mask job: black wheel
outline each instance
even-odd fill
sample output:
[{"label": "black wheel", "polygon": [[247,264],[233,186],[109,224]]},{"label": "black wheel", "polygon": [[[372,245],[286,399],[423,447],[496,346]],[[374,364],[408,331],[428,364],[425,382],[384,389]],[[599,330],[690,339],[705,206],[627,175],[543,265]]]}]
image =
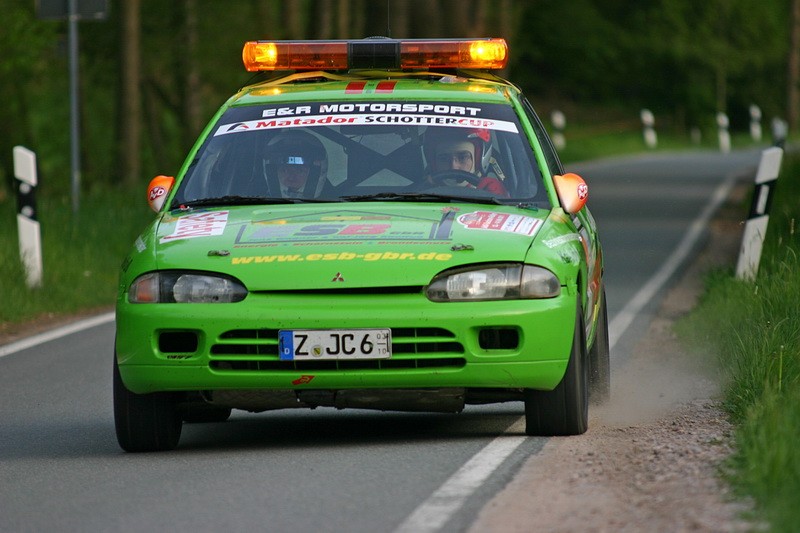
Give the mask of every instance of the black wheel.
[{"label": "black wheel", "polygon": [[178,411],[176,396],[171,393],[136,394],[127,389],[121,378],[116,357],[114,356],[113,387],[115,426],[118,443],[123,450],[130,452],[141,452],[173,450],[179,442],[182,426],[182,421]]},{"label": "black wheel", "polygon": [[218,423],[227,421],[232,412],[231,408],[217,406],[201,402],[184,404],[180,410],[182,420],[187,423]]},{"label": "black wheel", "polygon": [[526,434],[534,436],[562,436],[583,434],[588,428],[588,391],[589,369],[587,358],[585,336],[581,306],[578,304],[570,359],[563,379],[553,391],[525,390],[524,395],[526,426]]},{"label": "black wheel", "polygon": [[610,399],[611,384],[610,355],[607,310],[605,292],[603,290],[597,321],[595,340],[589,354],[590,368],[589,381],[590,401],[594,404],[601,404],[606,402]]},{"label": "black wheel", "polygon": [[464,181],[476,187],[480,184],[481,178],[475,174],[466,171],[455,169],[449,169],[433,173],[430,177],[432,183],[437,186],[456,185]]}]

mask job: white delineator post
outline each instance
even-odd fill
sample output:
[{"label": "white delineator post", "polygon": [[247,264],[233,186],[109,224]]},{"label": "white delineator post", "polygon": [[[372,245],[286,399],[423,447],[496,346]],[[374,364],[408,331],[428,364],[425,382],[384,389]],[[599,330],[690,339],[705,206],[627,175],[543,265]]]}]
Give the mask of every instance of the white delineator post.
[{"label": "white delineator post", "polygon": [[763,151],[755,179],[755,187],[749,215],[746,223],[736,270],[736,278],[751,281],[755,280],[759,266],[764,239],[766,234],[769,217],[769,209],[779,173],[784,149],[777,147],[772,147]]},{"label": "white delineator post", "polygon": [[749,106],[750,119],[751,117],[750,126],[750,130],[751,138],[756,142],[760,142],[762,138],[762,129],[761,125],[762,113],[760,108],[757,105],[753,104]]},{"label": "white delineator post", "polygon": [[641,109],[640,116],[643,127],[643,136],[645,144],[648,148],[653,149],[657,147],[657,135],[655,129],[655,119],[653,113],[648,109]]},{"label": "white delineator post", "polygon": [[564,132],[566,125],[566,118],[563,112],[559,110],[554,110],[551,114],[551,123],[554,129],[554,131],[551,137],[553,142],[554,147],[558,150],[563,150],[566,146],[566,140]]},{"label": "white delineator post", "polygon": [[719,112],[716,117],[718,129],[718,135],[720,151],[723,153],[729,153],[731,149],[731,141],[729,129],[729,118],[725,113]]},{"label": "white delineator post", "polygon": [[17,219],[18,223],[19,250],[22,261],[26,269],[26,279],[28,287],[38,287],[42,285],[42,276],[43,272],[41,246],[40,227],[37,214],[35,198],[35,191],[38,183],[35,153],[21,146],[15,146],[13,150],[14,168],[15,176],[19,182],[17,191],[18,207]]}]

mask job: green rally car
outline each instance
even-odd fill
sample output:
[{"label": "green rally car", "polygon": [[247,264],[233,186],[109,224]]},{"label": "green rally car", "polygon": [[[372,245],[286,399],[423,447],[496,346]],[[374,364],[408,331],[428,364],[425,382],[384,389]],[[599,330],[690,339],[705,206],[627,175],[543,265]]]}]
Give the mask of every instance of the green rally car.
[{"label": "green rally car", "polygon": [[587,430],[589,400],[604,400],[610,384],[602,254],[593,219],[586,205],[587,186],[579,176],[565,172],[539,118],[516,86],[490,72],[505,67],[508,51],[502,39],[444,40],[358,40],[246,42],[242,59],[256,78],[226,102],[208,124],[176,177],[157,176],[148,187],[148,199],[157,216],[136,241],[122,267],[117,303],[114,372],[114,409],[118,442],[127,452],[176,448],[184,422],[225,421],[233,409],[259,412],[272,409],[329,407],[456,413],[469,404],[523,401],[528,435],[574,435]]}]

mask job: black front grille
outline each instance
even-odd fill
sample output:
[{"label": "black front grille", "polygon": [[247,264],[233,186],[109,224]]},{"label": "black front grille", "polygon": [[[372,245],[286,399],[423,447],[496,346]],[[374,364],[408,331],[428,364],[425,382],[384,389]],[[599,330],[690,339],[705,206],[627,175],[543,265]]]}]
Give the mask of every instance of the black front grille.
[{"label": "black front grille", "polygon": [[493,327],[491,328],[485,328],[480,331],[478,337],[478,341],[481,348],[485,350],[515,350],[519,348],[520,336],[518,329],[514,327]]},{"label": "black front grille", "polygon": [[278,329],[253,329],[233,330],[223,333],[211,347],[211,368],[221,371],[229,370],[240,371],[246,370],[263,371],[377,370],[432,368],[460,368],[466,364],[463,345],[456,340],[453,332],[440,328],[392,328],[392,358],[376,360],[353,360],[283,361],[279,359],[278,348]]},{"label": "black front grille", "polygon": [[158,347],[160,352],[165,353],[193,353],[197,351],[199,342],[197,331],[163,331],[158,336]]},{"label": "black front grille", "polygon": [[212,356],[219,355],[258,355],[278,357],[278,330],[274,329],[244,329],[242,330],[232,330],[226,332],[219,336],[219,341],[211,346],[210,352]]}]

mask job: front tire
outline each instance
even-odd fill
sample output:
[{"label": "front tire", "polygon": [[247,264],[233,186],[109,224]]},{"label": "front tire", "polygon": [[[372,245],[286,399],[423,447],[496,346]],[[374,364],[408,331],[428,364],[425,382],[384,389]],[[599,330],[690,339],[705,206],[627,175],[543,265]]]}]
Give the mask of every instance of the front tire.
[{"label": "front tire", "polygon": [[605,292],[603,290],[596,327],[595,340],[589,354],[590,368],[589,387],[591,403],[599,405],[606,402],[610,399],[611,383],[610,356],[607,310]]},{"label": "front tire", "polygon": [[551,391],[543,391],[528,389],[524,390],[525,417],[526,421],[526,434],[533,436],[566,436],[584,434],[588,428],[589,367],[586,349],[585,332],[581,307],[578,303],[571,353],[565,374],[558,386]]},{"label": "front tire", "polygon": [[117,360],[114,356],[113,387],[115,426],[118,443],[122,449],[128,452],[144,452],[172,450],[177,447],[181,435],[182,423],[175,394],[162,392],[163,393],[138,394],[128,390],[121,378]]}]

